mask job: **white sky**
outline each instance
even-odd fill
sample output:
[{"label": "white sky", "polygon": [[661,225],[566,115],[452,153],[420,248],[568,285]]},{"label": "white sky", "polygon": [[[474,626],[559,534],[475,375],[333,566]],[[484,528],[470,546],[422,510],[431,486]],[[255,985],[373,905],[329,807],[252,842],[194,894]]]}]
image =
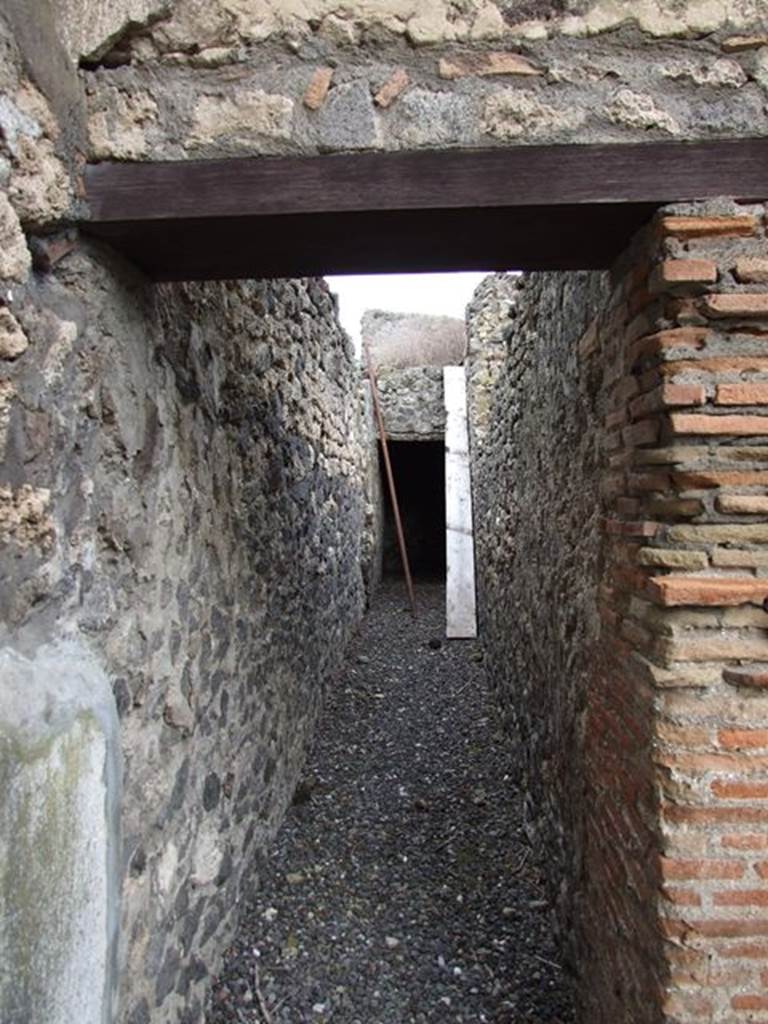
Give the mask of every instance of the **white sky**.
[{"label": "white sky", "polygon": [[464,319],[466,307],[476,286],[487,274],[482,272],[327,276],[331,288],[339,297],[339,311],[341,323],[353,339],[356,351],[360,351],[360,322],[364,312],[371,309],[379,309],[392,312],[417,313],[452,316]]}]

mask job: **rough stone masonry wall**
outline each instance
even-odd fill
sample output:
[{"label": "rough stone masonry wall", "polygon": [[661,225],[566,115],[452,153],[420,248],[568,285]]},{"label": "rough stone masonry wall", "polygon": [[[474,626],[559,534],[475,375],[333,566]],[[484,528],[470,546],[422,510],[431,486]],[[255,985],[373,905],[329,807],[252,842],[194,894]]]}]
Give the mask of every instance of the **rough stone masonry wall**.
[{"label": "rough stone masonry wall", "polygon": [[[599,378],[580,378],[576,342],[609,293],[605,274],[541,274],[498,280],[494,292],[505,282],[509,301],[487,307],[485,281],[469,310],[468,335],[504,336],[505,359],[498,365],[491,398],[483,375],[471,373],[468,379],[473,437],[472,457],[479,625],[489,679],[505,725],[520,752],[520,787],[526,794],[526,808],[543,853],[563,935],[571,941],[571,954],[583,937],[575,934],[574,883],[583,849],[583,754],[579,739],[598,624],[596,587],[599,576],[600,529]],[[499,314],[495,331],[489,322],[494,311]],[[483,407],[490,402],[490,415],[483,415]]]},{"label": "rough stone masonry wall", "polygon": [[445,431],[445,410],[442,366],[420,366],[401,368],[378,368],[376,377],[385,429],[389,440],[400,441],[443,440]]},{"label": "rough stone masonry wall", "polygon": [[[104,32],[104,8],[111,9],[112,35],[95,38],[81,28],[68,29],[72,51],[86,56],[91,157],[99,159],[181,158],[260,153],[264,154],[516,145],[521,143],[611,141],[765,135],[768,130],[768,24],[763,0],[395,0],[363,0],[174,0],[102,0],[98,8]],[[68,9],[90,10],[96,0],[58,0]]]},{"label": "rough stone masonry wall", "polygon": [[472,458],[478,458],[489,429],[495,384],[506,354],[506,337],[510,328],[510,318],[517,291],[517,276],[512,274],[496,273],[484,278],[476,289],[466,311],[467,353],[465,362],[467,386],[468,420]]},{"label": "rough stone masonry wall", "polygon": [[[479,522],[484,622],[493,682],[526,753],[522,776],[546,809],[537,826],[545,848],[564,869],[558,901],[579,974],[582,1021],[760,1021],[768,1010],[765,970],[768,901],[765,824],[768,819],[768,669],[766,545],[768,400],[768,255],[765,208],[722,204],[665,209],[606,283],[597,277],[535,276],[524,280],[482,466]],[[601,307],[579,338],[578,332],[595,306]]]},{"label": "rough stone masonry wall", "polygon": [[[76,202],[72,152],[49,102],[27,77],[22,53],[0,18],[2,53],[0,189],[0,624],[1,646],[35,662],[45,645],[66,642],[68,652],[94,661],[112,682],[123,752],[121,985],[119,1020],[126,1023],[201,1022],[206,979],[233,930],[240,896],[293,794],[325,684],[331,679],[364,603],[359,551],[363,517],[363,465],[357,370],[348,340],[337,324],[332,296],[322,281],[153,286],[107,252],[62,233],[46,234]],[[32,1013],[8,1016],[9,1024],[57,1017]],[[4,886],[2,904],[13,913],[17,894]],[[0,720],[0,755],[7,752]]]},{"label": "rough stone masonry wall", "polygon": [[[13,391],[2,491],[7,541],[3,616],[12,645],[29,651],[42,638],[72,633],[98,654],[112,680],[120,715],[124,759],[123,1020],[199,1020],[201,988],[232,930],[244,881],[252,880],[255,856],[271,838],[293,793],[323,691],[361,614],[363,598],[359,550],[363,511],[358,461],[354,454],[356,374],[333,321],[330,296],[317,282],[152,289],[85,253],[70,257],[43,290],[15,307],[31,347],[7,369]],[[48,308],[66,304],[68,343],[56,342]],[[50,384],[29,356],[45,354]]]}]

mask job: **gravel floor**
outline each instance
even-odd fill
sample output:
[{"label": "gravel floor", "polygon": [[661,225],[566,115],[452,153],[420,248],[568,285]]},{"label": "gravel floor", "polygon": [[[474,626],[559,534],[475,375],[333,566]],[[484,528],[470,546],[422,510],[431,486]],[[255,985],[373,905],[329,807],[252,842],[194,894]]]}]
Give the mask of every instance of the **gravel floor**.
[{"label": "gravel floor", "polygon": [[207,1024],[425,1024],[429,1022],[495,1022],[499,1024],[568,1024],[573,1020],[567,983],[559,967],[535,854],[525,838],[510,751],[495,731],[476,642],[443,640],[443,586],[422,583],[416,591],[421,616],[415,623],[407,610],[402,585],[385,584],[348,655],[345,672],[331,696],[304,779],[269,859],[260,867],[260,889],[244,908],[240,931],[210,996]]}]

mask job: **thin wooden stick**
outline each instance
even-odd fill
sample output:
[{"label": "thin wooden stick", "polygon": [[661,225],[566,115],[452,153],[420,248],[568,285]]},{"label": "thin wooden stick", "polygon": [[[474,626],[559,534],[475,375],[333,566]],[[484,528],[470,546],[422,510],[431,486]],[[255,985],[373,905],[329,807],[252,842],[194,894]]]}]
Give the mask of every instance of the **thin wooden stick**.
[{"label": "thin wooden stick", "polygon": [[366,340],[364,346],[368,373],[374,410],[377,421],[389,491],[394,514],[399,551],[406,581],[413,617],[417,618],[416,604],[406,545],[389,453],[385,428],[380,403],[374,368],[371,359],[369,347]]},{"label": "thin wooden stick", "polygon": [[269,1010],[260,985],[260,975],[258,965],[254,960],[253,968],[254,984],[258,1007],[265,1024],[273,1024],[273,1019]]}]

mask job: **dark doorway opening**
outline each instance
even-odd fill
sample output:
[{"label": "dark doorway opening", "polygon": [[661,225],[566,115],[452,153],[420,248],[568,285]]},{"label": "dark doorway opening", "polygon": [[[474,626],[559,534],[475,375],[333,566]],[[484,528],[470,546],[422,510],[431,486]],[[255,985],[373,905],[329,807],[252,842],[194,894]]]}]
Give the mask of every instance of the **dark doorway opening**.
[{"label": "dark doorway opening", "polygon": [[[390,441],[388,445],[411,570],[414,577],[421,580],[441,580],[445,578],[446,566],[445,539],[445,452],[443,441]],[[398,549],[393,511],[385,481],[382,476],[382,486],[385,496],[383,534],[383,576],[402,576],[403,572]],[[380,465],[383,473],[383,460],[380,452]]]}]

